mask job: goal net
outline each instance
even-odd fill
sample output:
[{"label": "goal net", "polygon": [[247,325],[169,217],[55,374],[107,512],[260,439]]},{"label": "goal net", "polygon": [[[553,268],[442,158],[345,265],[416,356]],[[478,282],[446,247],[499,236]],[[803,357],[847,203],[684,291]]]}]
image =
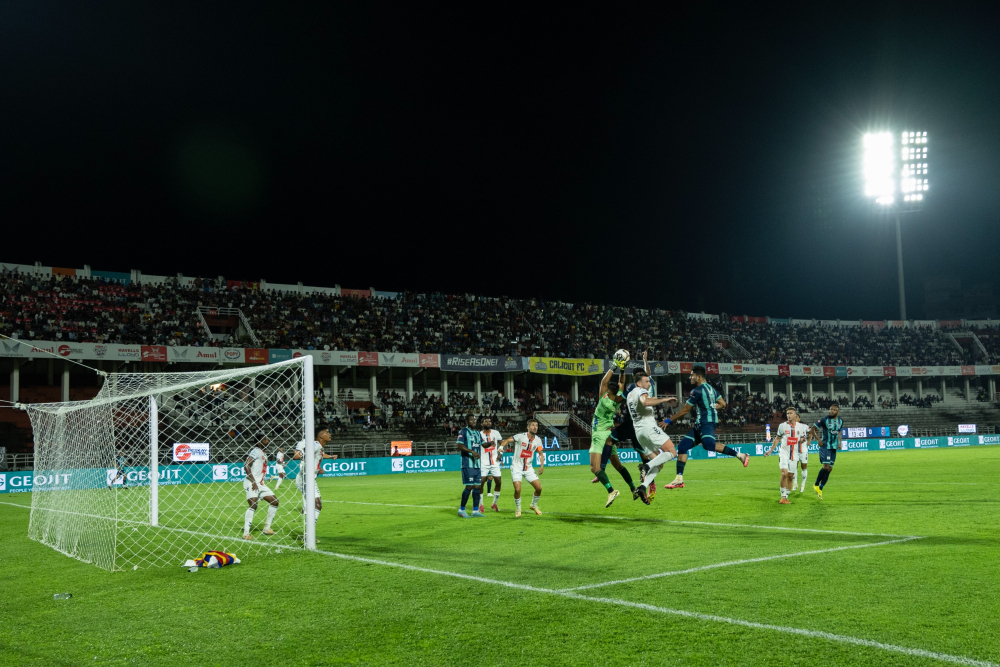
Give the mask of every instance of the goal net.
[{"label": "goal net", "polygon": [[[315,469],[313,446],[303,447],[302,461],[291,461],[298,443],[314,441],[312,359],[305,357],[260,367],[199,372],[108,375],[98,395],[90,401],[27,405],[35,437],[35,479],[28,536],[72,557],[110,571],[176,565],[210,550],[227,551],[243,557],[290,549],[315,548],[315,514],[304,507],[314,507],[315,474],[300,474]],[[279,504],[270,527],[274,534],[263,534],[271,503],[261,498],[251,519],[250,540],[243,539],[249,505],[245,486],[247,457],[258,446],[267,457],[266,484]],[[284,451],[286,479],[279,486],[275,466],[279,447]]]}]

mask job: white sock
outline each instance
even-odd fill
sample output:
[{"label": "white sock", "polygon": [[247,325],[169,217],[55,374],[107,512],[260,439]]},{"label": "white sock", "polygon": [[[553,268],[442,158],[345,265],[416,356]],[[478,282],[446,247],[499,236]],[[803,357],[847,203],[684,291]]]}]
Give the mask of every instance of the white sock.
[{"label": "white sock", "polygon": [[802,471],[801,480],[801,489],[803,492],[805,488],[807,483],[807,472],[804,468]]},{"label": "white sock", "polygon": [[515,502],[515,506],[517,511],[520,511],[521,507],[521,499],[516,497]]},{"label": "white sock", "polygon": [[252,508],[248,508],[245,513],[244,528],[244,535],[250,534],[250,529],[251,523],[255,513],[255,510]]},{"label": "white sock", "polygon": [[316,509],[315,511],[314,509],[314,514],[316,522],[317,524],[320,516],[320,510]]},{"label": "white sock", "polygon": [[272,527],[271,526],[273,519],[276,514],[278,507],[274,505],[269,505],[267,512],[264,528],[268,529]]},{"label": "white sock", "polygon": [[648,472],[646,473],[643,485],[648,489],[655,479],[657,475],[662,468],[662,464],[655,466],[651,466]]},{"label": "white sock", "polygon": [[538,495],[533,495],[532,499],[531,506],[537,506],[540,496]]},{"label": "white sock", "polygon": [[499,491],[495,491],[494,494],[494,504],[498,504],[500,493]]},{"label": "white sock", "polygon": [[783,488],[781,490],[781,495],[782,499],[787,497],[789,493],[789,489]]},{"label": "white sock", "polygon": [[651,468],[655,466],[661,466],[676,457],[672,452],[666,451],[662,451],[646,464]]},{"label": "white sock", "polygon": [[798,485],[798,472],[796,469],[793,473],[793,478],[792,485],[791,485],[793,489]]},{"label": "white sock", "polygon": [[279,489],[283,478],[279,477],[277,480],[276,485],[276,490],[278,487]]}]

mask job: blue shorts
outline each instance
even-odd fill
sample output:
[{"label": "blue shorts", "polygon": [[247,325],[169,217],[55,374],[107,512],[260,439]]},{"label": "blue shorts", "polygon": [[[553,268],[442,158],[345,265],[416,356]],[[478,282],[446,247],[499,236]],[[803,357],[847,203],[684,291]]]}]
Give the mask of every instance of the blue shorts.
[{"label": "blue shorts", "polygon": [[715,435],[715,430],[716,424],[712,423],[698,424],[682,439],[677,451],[681,454],[685,453],[699,444],[705,449],[709,451],[715,451],[716,446]]},{"label": "blue shorts", "polygon": [[622,422],[620,425],[611,431],[611,438],[617,443],[621,442],[628,439],[633,449],[641,454],[645,452],[639,443],[634,428],[633,422]]},{"label": "blue shorts", "polygon": [[819,459],[821,464],[834,466],[837,455],[837,449],[824,447],[820,446],[819,449]]},{"label": "blue shorts", "polygon": [[462,481],[464,486],[480,485],[482,484],[481,473],[481,468],[467,468],[463,467],[461,471],[462,475]]}]

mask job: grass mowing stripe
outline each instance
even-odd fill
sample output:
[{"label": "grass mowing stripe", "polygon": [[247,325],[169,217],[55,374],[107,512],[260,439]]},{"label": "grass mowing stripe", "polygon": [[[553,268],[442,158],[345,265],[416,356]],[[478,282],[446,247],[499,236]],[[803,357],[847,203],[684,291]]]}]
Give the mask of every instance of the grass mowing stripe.
[{"label": "grass mowing stripe", "polygon": [[[881,533],[872,533],[791,527],[727,523],[680,520],[672,520],[638,517],[625,517],[599,514],[556,512],[549,511],[542,515],[566,516],[626,521],[652,522],[738,528],[787,531],[872,537],[884,537],[914,539],[924,536],[911,536]],[[445,509],[455,509],[454,506],[415,505],[333,500],[323,500],[328,503],[351,504],[375,506]]]},{"label": "grass mowing stripe", "polygon": [[761,623],[715,615],[674,609],[619,599],[587,596],[568,590],[549,589],[511,582],[388,561],[319,550],[314,553],[353,561],[374,564],[406,570],[445,576],[538,593],[549,594],[582,601],[596,602],[705,621],[735,625],[757,630],[764,630],[807,637],[892,652],[973,667],[1000,667],[997,663],[960,656],[901,646],[860,638],[820,631]]},{"label": "grass mowing stripe", "polygon": [[851,549],[858,549],[900,543],[923,538],[919,537],[908,537],[900,539],[881,542],[846,546],[776,555],[718,563],[680,570],[660,573],[568,588],[560,589],[560,592],[567,592],[584,590],[613,585],[691,573],[730,566],[748,564],[795,557],[833,552]]}]

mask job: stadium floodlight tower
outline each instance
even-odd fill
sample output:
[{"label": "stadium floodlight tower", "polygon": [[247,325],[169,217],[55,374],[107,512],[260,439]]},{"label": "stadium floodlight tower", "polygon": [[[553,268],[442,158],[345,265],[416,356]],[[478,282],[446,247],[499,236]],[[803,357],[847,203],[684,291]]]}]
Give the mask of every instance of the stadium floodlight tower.
[{"label": "stadium floodlight tower", "polygon": [[[864,137],[864,160],[865,194],[873,199],[875,205],[882,212],[894,214],[896,226],[897,254],[900,312],[900,318],[906,321],[906,311],[900,215],[921,210],[925,194],[928,190],[927,131],[903,131],[900,135],[899,149],[895,146],[893,132],[868,133]],[[897,164],[900,172],[897,177]]]}]

